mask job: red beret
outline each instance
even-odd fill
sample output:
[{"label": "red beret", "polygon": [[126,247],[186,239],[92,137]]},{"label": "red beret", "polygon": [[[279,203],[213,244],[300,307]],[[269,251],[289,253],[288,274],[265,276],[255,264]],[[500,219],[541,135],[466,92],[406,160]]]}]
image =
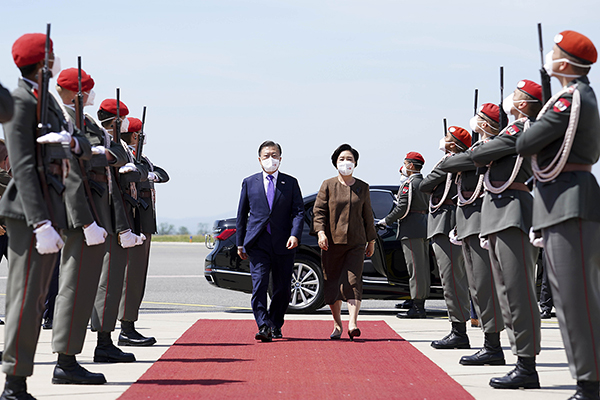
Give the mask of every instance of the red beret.
[{"label": "red beret", "polygon": [[478,113],[479,114],[483,114],[483,115],[497,123],[499,123],[499,106],[495,104],[489,103],[485,103],[479,108]]},{"label": "red beret", "polygon": [[[100,105],[99,109],[103,110],[109,113],[116,115],[117,111],[117,103],[116,99],[104,99]],[[120,117],[126,116],[130,113],[126,105],[121,101],[119,102],[120,106],[119,113],[120,113]]]},{"label": "red beret", "polygon": [[568,30],[560,33],[555,36],[554,40],[557,46],[566,53],[589,63],[595,63],[597,60],[597,51],[591,40],[578,32]]},{"label": "red beret", "polygon": [[133,117],[128,117],[129,125],[128,129],[128,133],[139,132],[142,128],[142,122],[140,119]]},{"label": "red beret", "polygon": [[[63,88],[69,90],[76,92],[78,91],[78,68],[69,68],[61,71],[57,80],[57,84]],[[82,83],[82,91],[87,92],[91,90],[94,86],[94,81],[91,76],[87,74],[84,70],[81,71]]]},{"label": "red beret", "polygon": [[517,88],[521,91],[533,97],[542,102],[542,89],[541,85],[540,85],[535,82],[528,80],[522,80],[517,84]]},{"label": "red beret", "polygon": [[456,126],[449,126],[448,131],[454,138],[458,140],[464,145],[468,148],[471,147],[472,142],[472,138],[470,133],[466,130],[463,128]]},{"label": "red beret", "polygon": [[406,155],[405,159],[410,161],[417,162],[423,164],[425,163],[425,161],[423,157],[420,153],[416,152],[410,152]]},{"label": "red beret", "polygon": [[[44,60],[45,56],[45,49],[46,35],[39,33],[30,33],[22,36],[15,41],[12,47],[12,54],[15,64],[19,67],[35,64],[40,61]],[[50,50],[52,51],[53,47],[53,43],[50,39]]]}]

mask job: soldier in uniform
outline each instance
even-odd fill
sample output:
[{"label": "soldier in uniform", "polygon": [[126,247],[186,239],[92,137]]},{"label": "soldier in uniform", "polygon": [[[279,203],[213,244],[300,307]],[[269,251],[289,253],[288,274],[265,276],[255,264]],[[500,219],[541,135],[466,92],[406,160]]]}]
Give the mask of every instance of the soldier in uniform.
[{"label": "soldier in uniform", "polygon": [[[67,227],[67,219],[62,193],[64,189],[62,182],[68,172],[69,160],[72,156],[91,157],[90,144],[85,138],[71,133],[60,106],[53,97],[42,91],[37,82],[44,66],[46,34],[24,34],[14,43],[12,49],[13,58],[22,75],[13,94],[15,104],[13,120],[3,125],[13,176],[0,203],[0,215],[5,217],[8,233],[11,238],[8,251],[9,267],[7,283],[5,343],[2,368],[6,376],[6,383],[0,399],[33,398],[27,393],[26,378],[33,373],[33,362],[41,325],[43,306],[58,252],[64,244],[58,231]],[[47,120],[49,133],[38,137],[37,102],[40,95],[47,95],[48,105]],[[59,68],[51,47],[48,58],[52,76],[56,76]],[[43,182],[38,175],[38,166],[42,172]],[[47,186],[41,182],[52,183]]]},{"label": "soldier in uniform", "polygon": [[540,111],[542,104],[542,89],[540,85],[529,80],[521,80],[513,94],[506,98],[503,107],[507,115],[512,115],[517,119],[496,136],[490,138],[469,153],[476,166],[488,166],[483,179],[486,192],[482,203],[480,237],[488,249],[499,300],[512,351],[518,358],[516,367],[503,377],[490,379],[491,387],[511,389],[540,387],[535,360],[540,351],[541,343],[540,331],[541,323],[535,288],[535,267],[538,256],[538,249],[531,244],[528,239],[533,210],[533,199],[525,182],[532,176],[530,160],[516,154],[516,142],[518,137],[523,134]]},{"label": "soldier in uniform", "polygon": [[[139,310],[144,293],[146,283],[149,260],[151,240],[152,234],[157,232],[155,201],[155,191],[154,184],[167,182],[170,178],[165,170],[153,164],[147,156],[142,154],[141,161],[148,170],[148,181],[138,183],[138,198],[141,204],[138,208],[141,231],[147,238],[142,245],[134,247],[129,251],[130,255],[125,274],[125,280],[120,305],[118,318],[121,323],[121,331],[119,337],[118,345],[141,346],[149,346],[156,343],[155,337],[144,337],[135,329],[134,322],[138,320]],[[128,133],[123,133],[122,138],[129,146],[137,161],[138,143],[142,129],[142,121],[137,118],[129,117]]]},{"label": "soldier in uniform", "polygon": [[[104,133],[90,117],[84,115],[83,124],[85,137],[95,145],[91,160],[80,163],[73,163],[70,175],[66,182],[65,200],[69,228],[63,232],[66,238],[60,265],[59,286],[53,323],[53,336],[52,343],[53,351],[58,354],[58,360],[53,375],[52,383],[101,384],[106,382],[104,375],[99,373],[91,373],[77,363],[76,355],[82,352],[88,322],[91,315],[106,249],[105,239],[109,233],[113,235],[110,206],[107,185],[106,170],[108,165],[120,166],[126,163],[125,153],[122,147],[111,141],[107,148]],[[57,80],[57,91],[62,99],[64,110],[72,124],[76,124],[76,113],[74,105],[78,90],[78,69],[71,68],[62,71]],[[92,77],[82,70],[82,87],[84,106],[92,105],[90,98],[94,84]],[[98,174],[92,170],[94,165],[99,166]]]},{"label": "soldier in uniform", "polygon": [[[485,336],[484,347],[473,355],[461,357],[460,363],[464,365],[504,365],[505,361],[503,352],[500,344],[500,332],[504,329],[504,325],[493,279],[488,251],[480,246],[480,221],[483,190],[483,176],[477,174],[475,166],[469,154],[483,142],[480,140],[463,153],[455,154],[445,159],[439,166],[442,171],[458,174],[457,179],[458,206],[456,218],[456,234],[455,239],[462,241],[462,248],[471,296]],[[489,103],[482,105],[471,121],[471,129],[480,133],[485,138],[494,136],[498,133],[499,121],[499,106]]]},{"label": "soldier in uniform", "polygon": [[11,95],[9,91],[0,84],[0,123],[8,122],[12,118],[14,110],[14,103]]},{"label": "soldier in uniform", "polygon": [[394,221],[398,220],[397,238],[401,239],[405,259],[410,278],[409,283],[412,302],[412,307],[406,312],[397,313],[398,318],[426,318],[425,299],[430,295],[430,277],[429,248],[427,238],[427,213],[428,207],[427,196],[418,189],[423,177],[420,171],[425,161],[421,154],[414,152],[409,152],[406,156],[400,172],[408,178],[400,188],[397,197],[397,203],[393,210],[383,219],[377,223],[381,226],[391,225]]},{"label": "soldier in uniform", "polygon": [[[102,269],[91,318],[91,324],[92,330],[98,332],[98,340],[94,355],[94,362],[135,362],[135,356],[131,353],[125,353],[113,344],[110,333],[115,330],[125,271],[129,256],[128,248],[143,244],[143,237],[132,232],[133,224],[133,218],[130,205],[124,198],[130,193],[124,190],[122,178],[125,174],[134,182],[140,179],[140,174],[147,178],[147,171],[140,171],[130,161],[130,156],[125,148],[126,144],[122,143],[116,143],[115,149],[120,146],[119,154],[123,154],[127,163],[119,168],[109,168],[110,172],[107,177],[113,216],[113,224],[115,234],[109,237],[108,244],[104,257]],[[115,141],[117,136],[114,131],[116,125],[117,99],[106,99],[101,104],[98,111],[98,117],[102,125],[112,136]],[[121,101],[119,107],[120,118],[125,117],[129,112],[127,106]],[[95,177],[99,177],[99,170],[93,169]],[[128,127],[124,123],[121,129],[126,131]],[[111,152],[114,147],[110,144]]]},{"label": "soldier in uniform", "polygon": [[600,188],[590,169],[600,156],[600,121],[597,101],[587,76],[591,67],[597,60],[597,50],[588,37],[573,31],[564,31],[554,37],[555,45],[548,55],[544,67],[549,74],[559,80],[563,88],[546,103],[540,112],[535,123],[517,139],[516,147],[519,154],[525,157],[531,156],[532,169],[536,180],[533,211],[533,229],[541,234],[557,316],[572,376],[577,380],[577,392],[570,399],[599,399],[600,363],[600,287],[600,209],[597,202],[600,197]]},{"label": "soldier in uniform", "polygon": [[438,265],[448,312],[448,316],[452,326],[450,333],[442,339],[431,342],[431,346],[438,349],[447,349],[456,348],[467,349],[471,347],[466,330],[466,322],[470,318],[469,287],[461,247],[450,243],[449,234],[456,224],[456,206],[452,199],[456,196],[456,185],[453,178],[453,174],[444,172],[439,169],[439,165],[452,154],[461,153],[470,147],[472,139],[470,133],[462,128],[451,125],[440,143],[440,149],[446,154],[423,180],[420,185],[420,190],[430,195],[429,206],[429,213],[427,225],[428,234]]}]

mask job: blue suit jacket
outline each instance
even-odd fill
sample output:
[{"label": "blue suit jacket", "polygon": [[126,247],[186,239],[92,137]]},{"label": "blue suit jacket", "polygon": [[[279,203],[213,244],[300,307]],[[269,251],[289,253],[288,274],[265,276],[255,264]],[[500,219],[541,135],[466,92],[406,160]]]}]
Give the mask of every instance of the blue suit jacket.
[{"label": "blue suit jacket", "polygon": [[296,179],[289,175],[279,172],[275,190],[275,194],[272,209],[269,208],[263,181],[263,173],[259,172],[243,180],[237,215],[236,230],[237,246],[243,246],[247,249],[252,247],[258,237],[270,222],[272,240],[275,254],[289,254],[295,251],[286,249],[286,244],[290,236],[294,236],[300,240],[303,226],[304,204],[299,185]]}]

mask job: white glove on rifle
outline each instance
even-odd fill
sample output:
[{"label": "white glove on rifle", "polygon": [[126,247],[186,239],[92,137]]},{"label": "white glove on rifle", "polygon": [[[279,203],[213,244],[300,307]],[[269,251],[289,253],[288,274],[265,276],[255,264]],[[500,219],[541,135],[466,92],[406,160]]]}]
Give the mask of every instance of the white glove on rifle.
[{"label": "white glove on rifle", "polygon": [[136,241],[135,245],[141,245],[146,240],[146,236],[142,233],[138,236],[139,235],[135,235],[135,239]]},{"label": "white glove on rifle", "polygon": [[149,172],[148,175],[148,179],[149,181],[158,182],[160,181],[160,178],[153,172]]},{"label": "white glove on rifle", "polygon": [[64,242],[59,234],[54,228],[49,220],[46,220],[37,228],[33,231],[36,237],[36,248],[39,254],[48,254],[57,253],[64,246]]},{"label": "white glove on rifle", "polygon": [[55,143],[65,143],[67,144],[71,142],[71,134],[64,130],[59,133],[55,132],[51,132],[44,135],[36,139],[38,143],[42,144]]},{"label": "white glove on rifle", "polygon": [[544,248],[544,240],[542,236],[540,231],[534,231],[532,226],[529,232],[529,236],[530,242],[534,247],[543,248]]},{"label": "white glove on rifle", "polygon": [[119,239],[120,245],[124,248],[129,248],[133,247],[137,244],[136,241],[137,235],[131,232],[131,228],[127,230],[119,233]]},{"label": "white glove on rifle", "polygon": [[489,250],[489,239],[486,238],[488,237],[482,237],[480,236],[479,238],[480,242],[480,246],[482,249]]},{"label": "white glove on rifle", "polygon": [[82,229],[85,237],[85,241],[88,246],[92,246],[104,243],[107,236],[107,233],[105,229],[97,225],[95,221],[87,227]]},{"label": "white glove on rifle", "polygon": [[137,171],[137,170],[136,166],[132,163],[128,163],[119,168],[119,173],[123,174],[125,173]]},{"label": "white glove on rifle", "polygon": [[94,155],[105,155],[106,153],[106,148],[103,146],[92,146],[91,148],[93,156]]},{"label": "white glove on rifle", "polygon": [[457,238],[457,234],[456,227],[449,232],[449,241],[453,244],[458,246],[462,246],[462,240],[460,240]]}]

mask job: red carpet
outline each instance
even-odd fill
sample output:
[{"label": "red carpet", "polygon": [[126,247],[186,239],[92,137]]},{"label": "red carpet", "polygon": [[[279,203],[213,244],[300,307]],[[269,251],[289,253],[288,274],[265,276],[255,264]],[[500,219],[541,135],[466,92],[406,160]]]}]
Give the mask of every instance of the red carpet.
[{"label": "red carpet", "polygon": [[283,328],[284,338],[268,343],[254,341],[254,334],[257,330],[255,322],[247,320],[199,320],[137,381],[119,399],[253,399],[305,399],[309,398],[324,399],[350,398],[373,399],[474,399],[471,395],[441,369],[397,334],[383,321],[360,321],[362,336],[352,343],[343,335],[344,340],[331,341],[328,337],[332,329],[332,321],[287,321]]}]

